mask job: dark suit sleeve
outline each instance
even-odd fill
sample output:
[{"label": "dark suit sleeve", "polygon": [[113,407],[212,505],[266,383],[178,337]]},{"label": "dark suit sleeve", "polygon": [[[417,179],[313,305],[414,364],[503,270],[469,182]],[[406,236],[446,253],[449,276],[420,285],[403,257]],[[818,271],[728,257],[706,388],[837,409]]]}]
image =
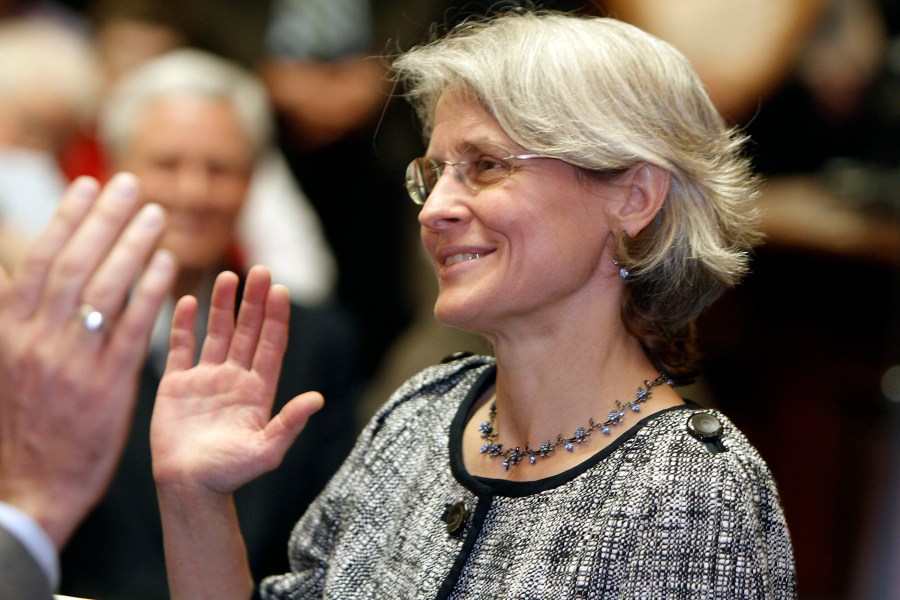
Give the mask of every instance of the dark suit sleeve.
[{"label": "dark suit sleeve", "polygon": [[0,526],[0,600],[46,600],[53,597],[45,574],[34,558],[18,539],[5,529]]}]

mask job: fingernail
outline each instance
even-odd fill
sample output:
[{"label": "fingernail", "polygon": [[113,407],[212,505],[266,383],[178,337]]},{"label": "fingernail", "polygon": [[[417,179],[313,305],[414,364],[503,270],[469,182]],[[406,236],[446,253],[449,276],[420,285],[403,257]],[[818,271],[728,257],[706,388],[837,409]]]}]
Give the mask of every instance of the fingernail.
[{"label": "fingernail", "polygon": [[147,229],[151,229],[155,230],[161,228],[165,221],[165,211],[160,205],[153,203],[149,203],[142,207],[136,218],[142,227]]},{"label": "fingernail", "polygon": [[83,176],[77,178],[72,184],[71,188],[72,194],[81,199],[88,199],[92,200],[96,195],[99,187],[97,181],[90,177]]},{"label": "fingernail", "polygon": [[116,195],[123,199],[132,199],[137,195],[138,187],[138,180],[133,174],[125,172],[119,172],[110,180],[109,184]]},{"label": "fingernail", "polygon": [[158,249],[153,256],[149,268],[154,271],[162,273],[168,273],[175,269],[177,265],[177,261],[174,256],[170,251],[163,249]]}]

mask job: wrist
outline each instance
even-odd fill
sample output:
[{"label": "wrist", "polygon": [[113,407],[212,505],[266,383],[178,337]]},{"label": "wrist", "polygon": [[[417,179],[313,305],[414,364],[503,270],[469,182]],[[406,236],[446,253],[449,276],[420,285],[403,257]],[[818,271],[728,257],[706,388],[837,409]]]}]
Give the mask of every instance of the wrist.
[{"label": "wrist", "polygon": [[13,506],[26,515],[39,526],[57,551],[61,551],[75,530],[93,507],[101,495],[89,490],[92,486],[85,482],[80,485],[62,485],[58,482],[33,480],[25,481],[12,477],[0,486],[0,502]]},{"label": "wrist", "polygon": [[225,493],[210,489],[192,482],[156,481],[157,498],[161,509],[172,511],[174,515],[207,511],[232,510],[233,504],[233,493]]}]

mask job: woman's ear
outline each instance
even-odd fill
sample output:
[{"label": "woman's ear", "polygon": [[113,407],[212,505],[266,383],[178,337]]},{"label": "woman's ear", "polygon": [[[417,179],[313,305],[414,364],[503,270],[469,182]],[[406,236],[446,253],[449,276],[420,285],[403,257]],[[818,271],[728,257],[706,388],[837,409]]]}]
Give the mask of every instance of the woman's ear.
[{"label": "woman's ear", "polygon": [[633,238],[649,224],[662,207],[668,195],[671,177],[670,172],[657,166],[646,163],[641,163],[631,168],[620,176],[617,183],[623,191],[620,201],[612,207],[613,215],[617,220],[621,229],[629,238]]}]

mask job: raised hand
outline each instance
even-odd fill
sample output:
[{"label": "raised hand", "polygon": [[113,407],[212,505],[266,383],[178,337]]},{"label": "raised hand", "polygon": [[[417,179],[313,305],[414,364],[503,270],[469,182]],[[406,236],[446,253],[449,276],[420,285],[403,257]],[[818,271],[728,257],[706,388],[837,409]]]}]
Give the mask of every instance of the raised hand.
[{"label": "raised hand", "polygon": [[234,305],[238,279],[233,273],[221,273],[214,286],[206,338],[201,350],[198,364],[194,365],[196,300],[190,297],[181,298],[175,310],[168,361],[158,392],[151,429],[155,477],[159,486],[174,484],[227,495],[247,482],[277,466],[311,414],[321,407],[323,397],[314,391],[292,399],[274,418],[271,413],[283,355],[286,348],[290,305],[287,291],[281,286],[271,286],[268,270],[255,266],[249,273],[236,323]]},{"label": "raised hand", "polygon": [[324,399],[314,391],[295,397],[273,418],[271,413],[287,337],[290,304],[286,288],[271,285],[268,270],[255,266],[248,274],[240,310],[235,324],[235,296],[239,279],[232,273],[220,273],[213,290],[207,332],[198,361],[194,366],[196,299],[183,297],[175,308],[167,366],[159,387],[151,425],[153,467],[161,513],[170,593],[173,599],[249,599],[253,585],[231,492],[245,483],[277,466],[311,414],[320,408]]},{"label": "raised hand", "polygon": [[136,396],[136,384],[158,310],[172,285],[176,271],[174,259],[165,251],[154,251],[164,229],[165,214],[158,205],[141,206],[136,178],[120,173],[99,193],[97,181],[80,177],[67,191],[53,220],[12,279],[0,270],[0,498],[34,517],[60,549],[83,518],[104,493],[127,438]]}]

